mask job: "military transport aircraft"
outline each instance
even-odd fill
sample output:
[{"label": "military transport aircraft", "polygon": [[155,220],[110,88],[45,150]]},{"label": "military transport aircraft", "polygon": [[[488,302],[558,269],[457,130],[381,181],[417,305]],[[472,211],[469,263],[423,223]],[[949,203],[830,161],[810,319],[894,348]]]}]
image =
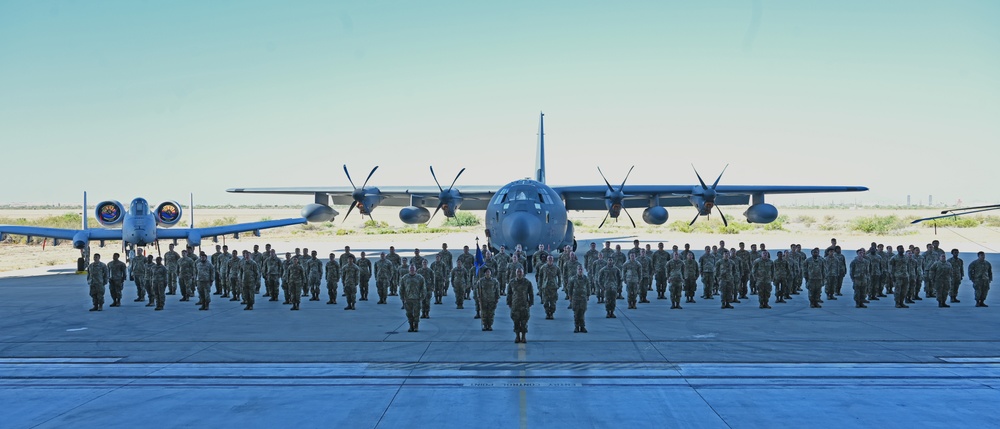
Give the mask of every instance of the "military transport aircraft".
[{"label": "military transport aircraft", "polygon": [[[540,114],[534,178],[519,179],[502,186],[479,186],[455,188],[455,183],[464,170],[460,171],[447,190],[439,184],[432,166],[430,171],[438,187],[369,187],[368,182],[378,167],[373,168],[361,188],[356,187],[345,165],[344,170],[352,187],[233,188],[226,191],[235,193],[282,194],[314,195],[314,203],[303,208],[302,215],[311,222],[332,220],[330,202],[350,206],[345,218],[356,208],[362,215],[369,215],[379,205],[402,207],[399,213],[400,220],[407,224],[426,223],[439,211],[451,218],[460,207],[469,210],[485,210],[486,234],[491,247],[505,246],[510,250],[519,244],[530,256],[540,245],[554,249],[573,243],[574,226],[567,218],[567,210],[607,210],[605,221],[608,217],[616,219],[623,211],[636,226],[627,208],[643,208],[642,218],[647,224],[662,225],[669,219],[666,207],[693,205],[697,212],[695,218],[710,215],[714,208],[727,221],[718,206],[751,204],[744,214],[749,223],[770,223],[778,217],[778,210],[772,205],[765,203],[765,194],[848,192],[867,191],[865,186],[732,186],[718,185],[722,175],[709,187],[695,171],[699,185],[626,185],[624,180],[617,188],[604,178],[605,185],[559,186],[546,186],[544,147],[544,114]],[[432,205],[437,206],[432,215],[428,209]]]},{"label": "military transport aircraft", "polygon": [[88,247],[90,241],[98,241],[102,247],[105,241],[121,240],[125,244],[144,246],[155,243],[159,240],[171,240],[185,239],[193,247],[200,246],[202,238],[214,237],[251,231],[258,235],[259,230],[306,223],[305,218],[294,218],[201,228],[194,228],[193,213],[190,227],[174,229],[158,228],[162,226],[168,228],[175,225],[181,220],[182,208],[177,202],[171,201],[163,202],[150,211],[150,204],[144,198],[135,198],[131,203],[127,212],[119,201],[105,201],[96,205],[95,214],[97,221],[104,227],[120,227],[116,229],[88,228],[86,212],[86,194],[85,192],[83,221],[81,230],[9,225],[0,225],[0,235],[10,234],[34,237],[46,237],[58,240],[72,240],[73,248],[82,249]]},{"label": "military transport aircraft", "polygon": [[950,218],[965,215],[1000,209],[1000,205],[984,205],[986,206],[981,206],[961,208],[945,210],[941,211],[941,215],[932,217],[917,219],[911,222],[911,224],[916,224],[925,221],[940,219],[945,218]]}]

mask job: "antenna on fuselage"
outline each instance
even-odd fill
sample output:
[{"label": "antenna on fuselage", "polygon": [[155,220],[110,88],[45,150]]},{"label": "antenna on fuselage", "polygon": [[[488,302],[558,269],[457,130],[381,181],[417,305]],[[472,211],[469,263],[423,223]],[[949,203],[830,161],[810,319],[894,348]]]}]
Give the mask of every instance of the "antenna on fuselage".
[{"label": "antenna on fuselage", "polygon": [[545,172],[544,149],[544,127],[543,123],[544,119],[544,113],[540,112],[538,139],[536,157],[535,180],[545,185]]}]

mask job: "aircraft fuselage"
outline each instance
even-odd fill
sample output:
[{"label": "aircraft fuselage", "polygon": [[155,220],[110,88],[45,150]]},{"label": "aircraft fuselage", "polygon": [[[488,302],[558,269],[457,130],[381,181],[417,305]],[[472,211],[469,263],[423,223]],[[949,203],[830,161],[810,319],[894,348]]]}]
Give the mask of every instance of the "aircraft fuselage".
[{"label": "aircraft fuselage", "polygon": [[128,243],[143,246],[150,244],[156,241],[156,236],[157,224],[155,216],[149,210],[148,204],[145,199],[138,198],[133,200],[122,222],[122,239]]},{"label": "aircraft fuselage", "polygon": [[542,244],[547,249],[554,250],[572,243],[573,233],[572,224],[568,222],[566,208],[558,193],[548,186],[535,180],[525,179],[509,183],[498,190],[491,200],[487,208],[485,222],[490,235],[490,242],[493,247],[503,246],[512,251],[519,244],[525,252],[530,255]]}]

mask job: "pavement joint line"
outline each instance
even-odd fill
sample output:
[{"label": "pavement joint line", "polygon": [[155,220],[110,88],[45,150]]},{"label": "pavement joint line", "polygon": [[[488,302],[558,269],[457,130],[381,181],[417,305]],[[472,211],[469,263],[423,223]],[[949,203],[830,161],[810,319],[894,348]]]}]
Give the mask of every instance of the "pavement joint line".
[{"label": "pavement joint line", "polygon": [[[412,374],[414,370],[412,368],[407,375],[401,379],[392,397],[389,401],[373,427],[374,428],[378,428],[395,401],[401,391],[403,386],[407,383],[407,381]],[[429,350],[431,343],[428,343],[421,355],[417,360],[419,362],[427,352]]]}]

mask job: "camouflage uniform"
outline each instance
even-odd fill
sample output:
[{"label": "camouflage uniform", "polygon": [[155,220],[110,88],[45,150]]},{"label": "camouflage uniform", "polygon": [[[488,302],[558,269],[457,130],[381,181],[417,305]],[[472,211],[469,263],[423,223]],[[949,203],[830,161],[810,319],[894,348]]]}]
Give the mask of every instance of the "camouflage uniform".
[{"label": "camouflage uniform", "polygon": [[464,301],[466,294],[466,290],[469,286],[470,277],[467,269],[460,265],[451,270],[451,284],[454,289],[456,306],[457,309],[464,309]]},{"label": "camouflage uniform", "polygon": [[703,287],[704,299],[713,299],[713,287],[715,280],[715,268],[716,262],[715,257],[708,252],[707,252],[701,256],[699,260],[699,264],[701,268]]},{"label": "camouflage uniform", "polygon": [[954,256],[946,261],[952,265],[952,272],[953,276],[951,284],[950,293],[951,302],[955,303],[960,302],[957,298],[958,289],[964,277],[964,261],[954,254]]},{"label": "camouflage uniform", "polygon": [[736,282],[739,276],[738,262],[723,257],[716,263],[715,270],[716,278],[719,284],[720,292],[722,303],[721,308],[733,308],[730,302],[738,302],[735,287]]},{"label": "camouflage uniform", "polygon": [[622,280],[622,272],[612,263],[606,265],[600,271],[598,275],[600,284],[603,291],[607,318],[617,318],[614,313],[616,306],[617,286],[621,284]]},{"label": "camouflage uniform", "polygon": [[628,307],[630,309],[636,309],[637,298],[640,288],[642,288],[641,283],[643,274],[643,270],[641,264],[633,259],[631,259],[622,265],[622,275],[627,286],[626,291]]},{"label": "camouflage uniform", "polygon": [[195,284],[194,278],[195,274],[195,266],[196,262],[187,257],[182,257],[178,262],[178,267],[177,272],[182,296],[181,301],[189,301],[192,296],[194,296]]},{"label": "camouflage uniform", "polygon": [[881,293],[881,286],[883,282],[882,258],[876,251],[867,252],[865,257],[869,264],[871,276],[867,287],[867,291],[866,295],[868,300],[878,300],[878,297]]},{"label": "camouflage uniform", "polygon": [[[447,296],[447,292],[450,285],[449,283],[451,276],[451,271],[454,265],[454,258],[452,253],[449,250],[443,249],[436,254],[441,257],[441,262],[445,265],[445,270],[442,274],[443,287],[442,296]],[[493,272],[497,274],[497,271]]]},{"label": "camouflage uniform", "polygon": [[[745,297],[748,290],[748,284],[750,276],[751,260],[751,253],[747,250],[742,248],[733,254],[731,259],[735,260],[739,269],[739,277],[737,287],[737,291],[741,297]],[[757,285],[750,285],[751,287],[755,287]]]},{"label": "camouflage uniform", "polygon": [[388,295],[388,288],[396,274],[396,270],[392,263],[388,259],[380,258],[374,265],[377,293],[379,297],[377,304],[387,304],[386,300]]},{"label": "camouflage uniform", "polygon": [[371,260],[366,257],[361,257],[356,262],[359,269],[359,284],[360,300],[367,301],[368,299],[370,280],[372,276],[372,272],[373,266]]},{"label": "camouflage uniform", "polygon": [[773,282],[775,287],[776,303],[781,303],[785,302],[785,299],[791,299],[790,295],[791,291],[791,285],[789,280],[791,276],[791,270],[789,258],[782,254],[782,256],[773,261]]},{"label": "camouflage uniform", "polygon": [[269,301],[277,301],[278,297],[280,281],[283,276],[283,269],[284,267],[281,260],[276,255],[269,255],[264,261],[263,272],[264,270],[266,292],[270,297]]},{"label": "camouflage uniform", "polygon": [[180,256],[177,252],[170,250],[164,254],[163,261],[168,271],[168,277],[167,281],[169,289],[169,294],[172,295],[176,294],[178,283],[178,264]]},{"label": "camouflage uniform", "polygon": [[[642,266],[642,277],[640,282],[639,303],[648,303],[647,294],[650,289],[651,289],[653,276],[653,271],[652,258],[646,253],[640,252],[640,255],[635,259]],[[575,270],[571,272],[575,273]]]},{"label": "camouflage uniform", "polygon": [[[505,286],[510,278],[507,274],[509,272],[508,267],[511,262],[511,256],[501,251],[493,258],[496,262],[497,271],[495,276],[500,284],[500,293],[502,297],[506,294],[506,290]],[[450,272],[449,277],[450,279]]]},{"label": "camouflage uniform", "polygon": [[579,332],[586,333],[585,322],[585,315],[590,294],[590,281],[585,274],[578,272],[567,281],[567,285],[571,298],[571,304],[574,315],[574,332]]},{"label": "camouflage uniform", "polygon": [[389,284],[389,296],[397,296],[398,294],[399,281],[400,277],[399,271],[402,266],[401,258],[397,253],[392,252],[386,255],[386,259],[392,263],[393,267],[393,275]]},{"label": "camouflage uniform", "polygon": [[671,259],[667,264],[665,268],[670,286],[669,286],[671,305],[671,309],[681,309],[680,300],[685,282],[685,263],[680,260],[678,255],[678,259]]},{"label": "camouflage uniform", "polygon": [[527,278],[515,278],[508,283],[507,300],[507,304],[510,309],[510,316],[513,322],[513,330],[519,336],[524,336],[527,332],[527,324],[530,317],[530,308],[533,304],[534,296],[533,288],[531,283]]},{"label": "camouflage uniform", "polygon": [[230,288],[229,279],[230,281],[229,272],[229,268],[232,256],[228,253],[224,253],[220,256],[216,267],[218,268],[219,282],[217,285],[217,289],[221,289],[221,297],[225,298],[229,297]]},{"label": "camouflage uniform", "polygon": [[325,276],[328,295],[328,300],[327,304],[337,304],[338,288],[338,282],[340,281],[341,273],[341,266],[336,260],[330,259],[325,266]]},{"label": "camouflage uniform", "polygon": [[653,273],[656,285],[657,299],[665,299],[665,295],[667,288],[666,273],[665,268],[671,257],[670,254],[661,248],[654,252],[652,258],[652,265]]},{"label": "camouflage uniform", "polygon": [[324,271],[324,264],[316,257],[310,257],[304,265],[304,268],[306,272],[307,284],[310,295],[311,293],[310,301],[320,301],[319,297],[321,292],[320,287],[323,279]]},{"label": "camouflage uniform", "polygon": [[215,271],[213,273],[214,282],[216,286],[216,290],[215,294],[221,294],[221,289],[223,281],[219,273],[221,268],[220,265],[220,259],[223,254],[217,247],[216,252],[211,255],[210,260],[210,266],[212,266]]},{"label": "camouflage uniform", "polygon": [[860,255],[851,262],[849,269],[854,291],[854,299],[857,308],[865,308],[866,297],[870,295],[869,291],[873,269],[869,259]]},{"label": "camouflage uniform", "polygon": [[151,291],[155,298],[156,305],[155,310],[163,310],[165,302],[165,294],[167,286],[168,272],[167,268],[161,264],[155,264],[149,271],[151,274]]},{"label": "camouflage uniform", "polygon": [[546,263],[536,266],[535,272],[542,303],[546,314],[546,319],[553,319],[554,314],[558,297],[558,292],[560,273],[558,267],[553,263]]},{"label": "camouflage uniform", "polygon": [[[354,310],[356,309],[355,305],[357,300],[358,286],[360,282],[362,270],[357,264],[349,260],[347,264],[341,267],[341,278],[347,303],[345,310]],[[316,294],[318,297],[318,290]]]},{"label": "camouflage uniform", "polygon": [[132,279],[136,286],[137,292],[137,298],[134,302],[140,302],[145,300],[146,290],[146,286],[144,282],[146,276],[145,271],[145,257],[137,255],[130,260],[130,264]]},{"label": "camouflage uniform", "polygon": [[975,293],[976,307],[986,307],[985,300],[987,297],[993,277],[991,264],[987,261],[978,259],[969,264],[968,271],[968,276],[973,283]]},{"label": "camouflage uniform", "polygon": [[111,306],[116,307],[120,306],[123,292],[124,282],[127,275],[127,267],[124,262],[117,260],[112,260],[108,265],[110,294],[113,300]]},{"label": "camouflage uniform", "polygon": [[290,260],[287,268],[285,272],[287,276],[288,292],[289,301],[292,306],[291,310],[299,310],[300,302],[303,289],[306,281],[305,272],[301,264],[295,259]]},{"label": "camouflage uniform", "polygon": [[940,260],[930,266],[927,273],[927,277],[934,287],[934,291],[938,302],[938,307],[951,307],[946,303],[953,278],[953,270],[952,265],[945,260]]},{"label": "camouflage uniform", "polygon": [[481,318],[482,326],[484,331],[492,331],[492,326],[494,322],[495,313],[500,294],[499,290],[500,286],[498,281],[491,276],[483,276],[477,283],[477,294],[479,298],[482,313]]},{"label": "camouflage uniform", "polygon": [[90,311],[101,311],[104,303],[105,286],[108,282],[109,276],[109,271],[107,265],[102,262],[94,261],[87,267],[87,280],[89,288],[89,293],[92,299],[93,307]]},{"label": "camouflage uniform", "polygon": [[450,267],[446,266],[442,259],[437,259],[429,265],[434,274],[433,292],[435,300],[435,304],[441,304],[443,296],[445,295],[445,290],[448,285],[448,279],[446,278],[450,273]]},{"label": "camouflage uniform", "polygon": [[243,299],[246,304],[245,310],[252,310],[255,302],[256,288],[259,288],[261,273],[260,267],[252,257],[244,259],[241,265],[240,282],[241,280]]},{"label": "camouflage uniform", "polygon": [[759,308],[764,309],[770,309],[769,302],[772,289],[772,284],[774,277],[774,262],[770,259],[766,257],[762,257],[757,260],[751,268],[756,284],[756,289],[758,296]]},{"label": "camouflage uniform", "polygon": [[407,317],[410,327],[409,332],[418,332],[420,313],[423,299],[427,292],[424,278],[418,274],[412,274],[408,273],[400,278],[400,296],[402,297]]},{"label": "camouflage uniform", "polygon": [[802,266],[802,275],[806,282],[810,304],[811,308],[819,308],[820,307],[823,280],[826,276],[826,267],[823,260],[817,254],[805,260]]},{"label": "camouflage uniform", "polygon": [[697,262],[693,259],[693,253],[686,257],[688,258],[683,260],[684,266],[684,289],[687,302],[691,303],[695,302],[695,296],[697,292],[697,280],[700,276],[700,269]]},{"label": "camouflage uniform", "polygon": [[242,293],[242,289],[240,281],[240,277],[242,261],[239,257],[234,255],[228,258],[227,277],[228,277],[226,289],[224,291],[223,297],[227,296],[225,292],[226,292],[228,288],[228,292],[231,296],[230,301],[240,301],[240,296]]},{"label": "camouflage uniform", "polygon": [[195,264],[196,276],[198,284],[198,289],[199,299],[198,304],[201,305],[200,310],[208,310],[212,293],[211,288],[213,281],[217,273],[212,264],[207,259],[203,260],[200,260]]},{"label": "camouflage uniform", "polygon": [[[417,273],[423,277],[425,281],[425,293],[421,308],[422,311],[421,318],[429,318],[429,313],[431,306],[431,299],[433,292],[434,285],[436,285],[435,273],[427,266],[417,268]],[[477,297],[476,301],[477,305],[477,315],[479,312],[479,301]]]},{"label": "camouflage uniform", "polygon": [[906,286],[909,282],[909,277],[910,273],[907,262],[904,256],[897,254],[892,257],[889,261],[889,272],[892,279],[892,283],[895,287],[895,302],[897,308],[907,308],[905,301],[907,297],[907,288]]}]

